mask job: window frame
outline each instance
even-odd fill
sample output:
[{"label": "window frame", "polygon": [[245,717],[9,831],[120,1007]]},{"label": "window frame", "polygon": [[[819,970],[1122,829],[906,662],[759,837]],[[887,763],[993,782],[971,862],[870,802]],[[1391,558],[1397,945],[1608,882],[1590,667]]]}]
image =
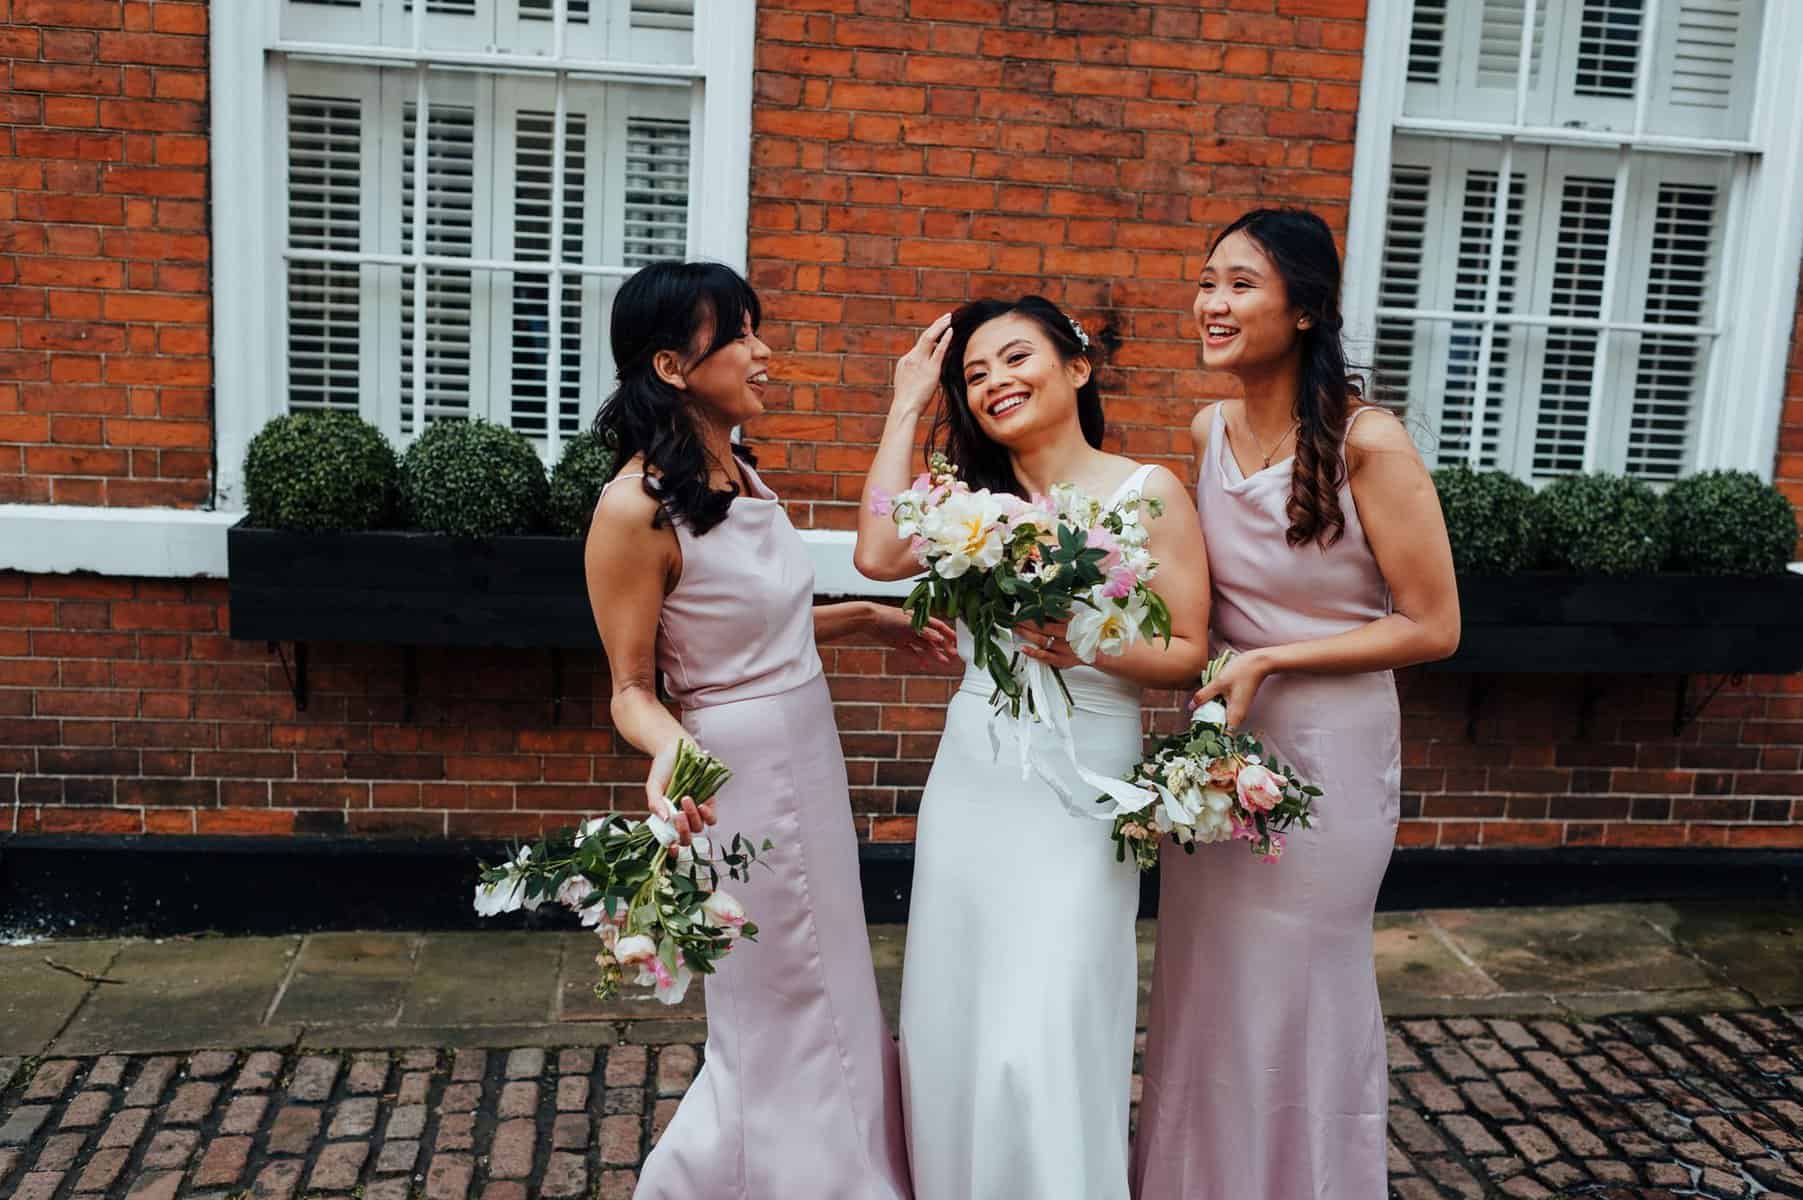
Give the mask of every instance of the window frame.
[{"label": "window frame", "polygon": [[[1803,257],[1803,135],[1792,115],[1803,110],[1803,73],[1782,69],[1803,53],[1803,5],[1767,0],[1758,43],[1760,59],[1746,143],[1709,140],[1710,147],[1738,146],[1722,235],[1722,256],[1713,326],[1719,331],[1706,355],[1689,470],[1742,469],[1773,478],[1791,338],[1798,311],[1799,262]],[[1407,63],[1414,0],[1371,0],[1368,15],[1346,248],[1342,299],[1350,348],[1357,360],[1370,363],[1375,345],[1394,138],[1402,134],[1504,136],[1505,126],[1485,131],[1482,122],[1404,117],[1407,71],[1369,69],[1372,63]],[[1676,148],[1696,144],[1700,139],[1602,131],[1536,129],[1531,136],[1503,140],[1503,145]],[[1650,0],[1654,9],[1672,6],[1672,0]],[[1602,440],[1592,428],[1591,447]],[[1619,329],[1636,322],[1611,322]]]},{"label": "window frame", "polygon": [[[285,182],[277,172],[286,160],[286,63],[338,59],[426,74],[419,64],[524,72],[552,83],[561,108],[571,74],[619,83],[660,84],[689,92],[690,166],[686,254],[746,270],[755,7],[735,0],[696,0],[692,63],[666,65],[585,58],[582,43],[560,57],[528,50],[500,54],[468,49],[421,48],[423,20],[414,22],[413,46],[332,47],[281,37],[283,0],[244,0],[215,8],[210,43],[214,352],[215,508],[237,510],[243,507],[242,466],[249,441],[266,422],[286,411],[285,260],[288,256]],[[626,267],[548,264],[555,296],[566,273],[618,277],[631,273]],[[552,46],[574,31],[566,23],[566,0],[554,0],[554,18],[546,23]],[[540,445],[554,460],[561,438],[553,401]],[[547,365],[547,380],[560,378],[556,350]],[[367,248],[360,258],[383,257]],[[560,143],[564,126],[554,122]]]}]

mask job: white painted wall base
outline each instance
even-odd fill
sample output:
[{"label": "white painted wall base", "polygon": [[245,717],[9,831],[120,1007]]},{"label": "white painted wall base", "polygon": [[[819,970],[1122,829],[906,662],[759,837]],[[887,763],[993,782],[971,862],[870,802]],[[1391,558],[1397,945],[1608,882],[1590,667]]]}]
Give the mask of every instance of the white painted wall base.
[{"label": "white painted wall base", "polygon": [[[160,508],[105,508],[85,506],[0,504],[0,569],[45,574],[88,572],[111,576],[155,578],[227,578],[226,530],[243,517],[242,513]],[[909,582],[880,583],[864,579],[852,565],[853,534],[848,531],[808,530],[800,531],[814,561],[817,597],[873,597],[906,595]]]}]

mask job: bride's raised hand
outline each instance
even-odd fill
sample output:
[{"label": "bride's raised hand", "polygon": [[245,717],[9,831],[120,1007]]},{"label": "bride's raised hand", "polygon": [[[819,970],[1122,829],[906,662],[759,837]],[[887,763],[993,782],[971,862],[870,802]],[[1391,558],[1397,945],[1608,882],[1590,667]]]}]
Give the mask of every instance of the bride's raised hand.
[{"label": "bride's raised hand", "polygon": [[939,388],[941,366],[950,340],[951,314],[944,314],[922,331],[915,343],[897,362],[894,374],[894,392],[892,410],[918,416],[933,399]]}]

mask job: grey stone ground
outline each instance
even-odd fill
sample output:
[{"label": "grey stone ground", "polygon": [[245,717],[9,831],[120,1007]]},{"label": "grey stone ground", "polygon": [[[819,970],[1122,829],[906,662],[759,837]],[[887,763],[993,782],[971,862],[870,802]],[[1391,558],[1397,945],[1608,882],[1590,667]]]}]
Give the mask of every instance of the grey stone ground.
[{"label": "grey stone ground", "polygon": [[[48,942],[0,948],[0,1197],[326,1197],[629,1197],[639,1164],[697,1069],[703,1032],[698,997],[674,1011],[645,1001],[598,1004],[588,992],[589,935],[560,933],[388,934]],[[1390,1025],[1392,1192],[1399,1197],[1803,1197],[1803,909],[1641,905],[1551,909],[1458,910],[1384,916],[1377,931],[1379,971]],[[872,928],[885,1003],[899,994],[900,928]]]}]

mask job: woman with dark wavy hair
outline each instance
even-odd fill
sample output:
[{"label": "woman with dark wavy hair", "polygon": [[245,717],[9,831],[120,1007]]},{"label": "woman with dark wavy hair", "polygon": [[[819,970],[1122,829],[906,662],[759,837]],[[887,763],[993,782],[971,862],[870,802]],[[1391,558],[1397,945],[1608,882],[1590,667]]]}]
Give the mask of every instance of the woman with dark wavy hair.
[{"label": "woman with dark wavy hair", "polygon": [[[757,334],[760,306],[749,284],[724,265],[669,262],[646,267],[624,283],[614,304],[611,333],[619,384],[594,422],[598,436],[618,449],[619,471],[603,492],[588,534],[585,558],[589,594],[612,676],[611,715],[618,734],[653,758],[645,786],[650,809],[673,821],[685,843],[722,813],[731,830],[775,844],[749,882],[734,888],[759,927],[758,940],[726,958],[706,983],[707,1037],[704,1066],[640,1174],[636,1198],[658,1200],[868,1197],[901,1200],[910,1197],[895,1051],[880,1011],[866,929],[845,765],[816,642],[856,633],[929,658],[949,658],[951,629],[939,623],[916,635],[900,609],[863,602],[813,606],[814,575],[806,548],[732,431],[762,413],[770,353]],[[722,757],[735,774],[709,805],[664,796],[677,748],[687,738]],[[682,713],[679,722],[657,698],[659,671]]]},{"label": "woman with dark wavy hair", "polygon": [[[1115,856],[1107,821],[1095,819],[1095,793],[1055,751],[1049,730],[1030,743],[1036,772],[1024,779],[1013,725],[991,725],[989,673],[969,666],[953,698],[920,805],[900,1019],[904,1098],[915,1187],[933,1200],[1126,1200],[1130,1076],[1135,1025],[1137,872]],[[1076,658],[1061,627],[1024,628],[1012,634],[1021,652],[1062,669],[1072,701],[1071,745],[1087,769],[1117,778],[1141,755],[1140,689],[1193,682],[1206,657],[1207,567],[1193,505],[1173,473],[1104,450],[1102,403],[1089,336],[1050,300],[1030,295],[1015,301],[978,300],[931,324],[897,366],[892,406],[866,485],[855,563],[870,578],[903,579],[920,569],[890,520],[871,512],[873,494],[909,486],[921,419],[936,393],[941,398],[932,439],[970,485],[1030,497],[1066,482],[1105,502],[1139,493],[1163,501],[1164,515],[1148,520],[1149,549],[1161,565],[1153,585],[1172,611],[1172,639],[1146,641],[1087,666]],[[969,658],[969,631],[959,629],[960,649]]]},{"label": "woman with dark wavy hair", "polygon": [[1280,863],[1264,865],[1237,845],[1163,854],[1159,925],[1142,1105],[1132,1166],[1137,1200],[1249,1197],[1289,1200],[1382,1200],[1386,1195],[1387,1070],[1372,951],[1372,921],[1377,890],[1391,854],[1399,813],[1400,725],[1393,669],[1448,656],[1459,643],[1459,608],[1445,526],[1430,478],[1400,421],[1365,400],[1341,348],[1340,261],[1328,226],[1312,212],[1266,209],[1247,213],[1222,232],[1211,248],[1192,309],[1207,368],[1235,376],[1243,396],[1207,406],[1196,415],[1197,491],[1213,596],[1212,634],[1239,654],[1192,702],[1223,701],[1228,723],[1261,733],[1276,755],[1324,788],[1317,828],[1293,833]]}]

